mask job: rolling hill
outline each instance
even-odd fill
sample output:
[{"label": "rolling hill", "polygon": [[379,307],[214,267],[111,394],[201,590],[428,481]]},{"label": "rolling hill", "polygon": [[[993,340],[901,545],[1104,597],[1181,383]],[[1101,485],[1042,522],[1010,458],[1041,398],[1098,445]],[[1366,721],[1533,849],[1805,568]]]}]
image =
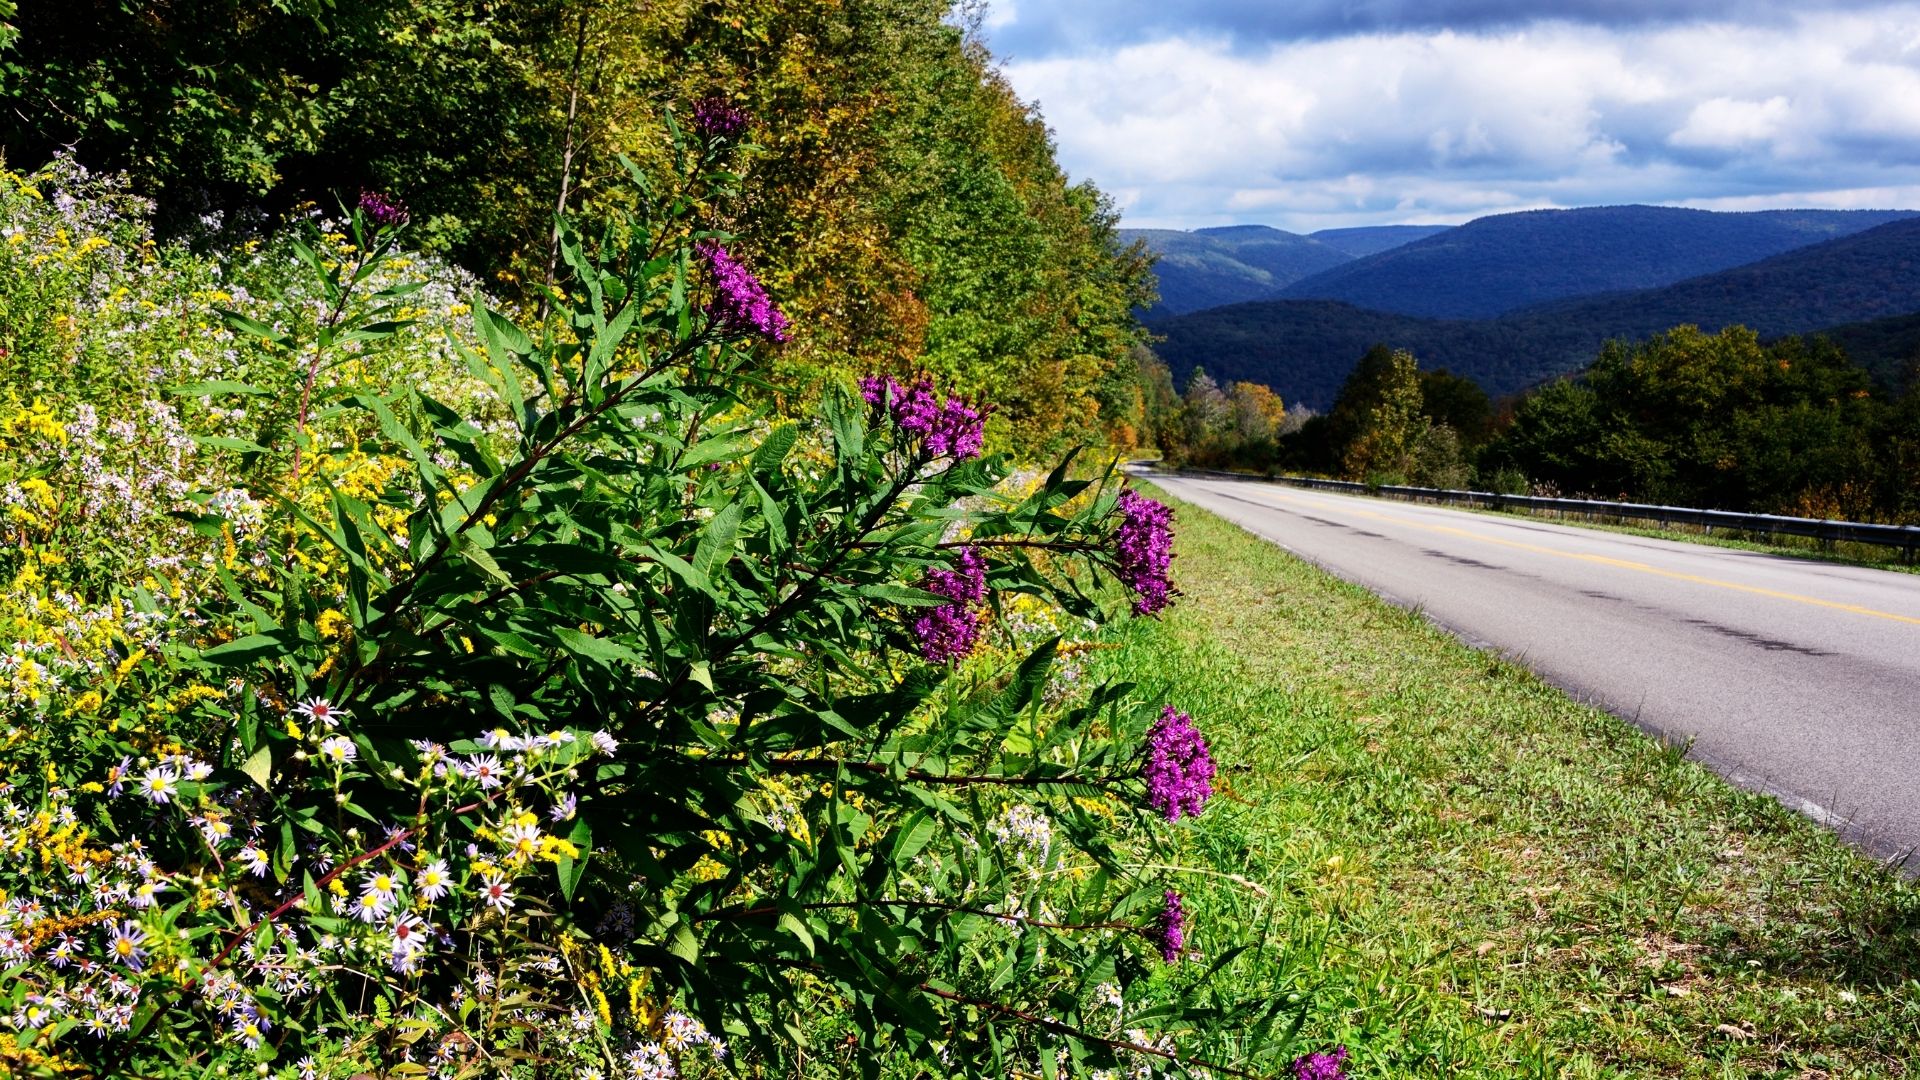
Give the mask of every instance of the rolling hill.
[{"label": "rolling hill", "polygon": [[1424,368],[1446,367],[1476,380],[1493,394],[1510,393],[1582,367],[1609,338],[1639,339],[1686,322],[1712,331],[1738,322],[1769,336],[1816,332],[1870,320],[1868,330],[1850,329],[1856,340],[1886,340],[1897,349],[1902,325],[1892,318],[1920,312],[1920,218],[1910,217],[1746,265],[1656,288],[1556,301],[1489,319],[1436,319],[1367,309],[1331,300],[1280,300],[1245,303],[1168,319],[1154,327],[1167,338],[1158,348],[1182,384],[1195,365],[1204,365],[1218,380],[1249,379],[1271,385],[1287,399],[1325,409],[1361,352],[1376,342],[1412,350]]},{"label": "rolling hill", "polygon": [[1349,260],[1351,255],[1306,237],[1265,226],[1247,225],[1203,229],[1190,232],[1154,229],[1120,230],[1123,241],[1143,240],[1159,257],[1156,268],[1162,300],[1146,313],[1149,320],[1248,300],[1272,297],[1287,285]]},{"label": "rolling hill", "polygon": [[1337,300],[1369,309],[1434,318],[1489,318],[1544,302],[1599,293],[1654,288],[1735,267],[1912,216],[1912,211],[1837,211],[1797,210],[1727,213],[1654,206],[1621,206],[1523,212],[1491,216],[1339,265],[1283,288],[1279,298]]},{"label": "rolling hill", "polygon": [[1435,225],[1395,225],[1322,230],[1308,234],[1309,238],[1339,250],[1355,258],[1362,258],[1447,231],[1453,226]]}]

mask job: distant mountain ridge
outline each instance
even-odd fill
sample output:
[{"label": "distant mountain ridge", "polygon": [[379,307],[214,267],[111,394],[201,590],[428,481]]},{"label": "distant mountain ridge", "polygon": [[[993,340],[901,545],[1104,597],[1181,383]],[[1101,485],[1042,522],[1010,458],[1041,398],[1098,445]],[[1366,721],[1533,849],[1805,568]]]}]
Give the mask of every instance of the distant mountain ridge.
[{"label": "distant mountain ridge", "polygon": [[1393,225],[1322,230],[1309,234],[1309,238],[1339,250],[1357,259],[1372,255],[1447,231],[1455,226],[1435,225]]},{"label": "distant mountain ridge", "polygon": [[1148,320],[1249,300],[1272,297],[1287,285],[1352,259],[1346,252],[1303,236],[1260,225],[1215,227],[1191,232],[1157,229],[1121,229],[1122,241],[1142,240],[1159,257],[1156,265],[1161,299],[1147,314]]},{"label": "distant mountain ridge", "polygon": [[1890,318],[1920,311],[1920,216],[1905,214],[1898,220],[1741,266],[1654,288],[1551,301],[1488,319],[1440,319],[1361,308],[1344,302],[1316,299],[1255,301],[1176,317],[1154,325],[1166,338],[1158,349],[1182,382],[1197,364],[1221,381],[1247,379],[1269,384],[1290,400],[1325,409],[1361,353],[1376,342],[1410,349],[1426,368],[1445,367],[1474,379],[1494,394],[1510,393],[1583,367],[1609,338],[1639,339],[1687,322],[1712,330],[1739,322],[1769,337],[1813,332],[1869,320],[1881,320],[1853,334],[1876,341],[1896,337],[1907,326]]},{"label": "distant mountain ridge", "polygon": [[1608,292],[1654,288],[1746,264],[1915,215],[1913,211],[1790,210],[1731,213],[1652,206],[1617,206],[1498,214],[1342,264],[1282,288],[1277,298],[1333,300],[1380,311],[1433,318],[1489,318],[1550,301]]}]

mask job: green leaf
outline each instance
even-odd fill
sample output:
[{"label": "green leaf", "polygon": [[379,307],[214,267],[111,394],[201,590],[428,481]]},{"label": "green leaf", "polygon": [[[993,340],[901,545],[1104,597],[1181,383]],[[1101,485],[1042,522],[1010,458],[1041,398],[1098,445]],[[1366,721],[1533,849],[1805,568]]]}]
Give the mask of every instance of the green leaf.
[{"label": "green leaf", "polygon": [[783,424],[772,431],[756,451],[751,463],[753,473],[764,475],[776,472],[797,443],[799,431],[795,424]]},{"label": "green leaf", "polygon": [[777,922],[778,927],[787,931],[797,938],[806,950],[809,956],[816,955],[816,946],[813,936],[802,919],[791,912],[781,912]]},{"label": "green leaf", "polygon": [[214,380],[183,384],[167,388],[166,393],[176,396],[193,397],[207,397],[227,395],[244,395],[263,396],[271,394],[271,391],[245,383],[223,380]]},{"label": "green leaf", "polygon": [[693,568],[710,582],[714,580],[715,571],[730,561],[736,536],[743,516],[741,503],[734,502],[721,509],[708,523],[696,548],[692,562]]},{"label": "green leaf", "polygon": [[949,598],[916,587],[879,583],[858,586],[854,591],[860,596],[906,606],[924,607],[945,605],[952,602]]},{"label": "green leaf", "polygon": [[200,655],[201,659],[220,666],[243,666],[259,660],[284,656],[290,653],[289,643],[280,635],[255,634],[203,651]]},{"label": "green leaf", "polygon": [[604,638],[596,637],[568,627],[555,627],[553,633],[562,645],[576,656],[604,665],[644,663],[645,658],[638,652],[618,643]]},{"label": "green leaf", "polygon": [[239,770],[250,778],[263,790],[271,790],[270,785],[272,765],[271,748],[263,745],[239,766]]},{"label": "green leaf", "polygon": [[[285,348],[292,348],[296,339],[290,334],[282,333],[256,320],[229,309],[215,307],[215,309],[232,328]],[[303,246],[295,242],[296,251],[303,250]]]},{"label": "green leaf", "polygon": [[473,541],[470,534],[462,533],[457,535],[455,542],[456,551],[464,560],[477,568],[488,578],[502,585],[511,586],[513,582],[511,577],[504,572],[490,552]]},{"label": "green leaf", "polygon": [[704,440],[690,447],[677,465],[681,470],[688,470],[700,466],[737,457],[754,445],[752,432],[736,432]]},{"label": "green leaf", "polygon": [[576,818],[572,831],[567,838],[581,853],[578,858],[563,857],[555,864],[559,887],[564,898],[571,901],[584,875],[586,865],[591,853],[591,828],[586,818]]}]

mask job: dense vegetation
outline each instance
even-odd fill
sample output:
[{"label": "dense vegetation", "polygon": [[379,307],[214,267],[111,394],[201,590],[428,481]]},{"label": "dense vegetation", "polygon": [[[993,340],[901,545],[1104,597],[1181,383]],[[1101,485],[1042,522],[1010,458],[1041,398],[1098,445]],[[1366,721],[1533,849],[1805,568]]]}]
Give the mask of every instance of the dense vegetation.
[{"label": "dense vegetation", "polygon": [[1195,1059],[1278,1070],[1312,1009],[1237,960],[1238,927],[1204,925],[1184,904],[1181,829],[1210,799],[1215,766],[1192,717],[1119,681],[1087,678],[1085,656],[1106,619],[1159,613],[1172,602],[1170,515],[1104,471],[1023,473],[985,449],[983,408],[931,382],[874,376],[793,418],[752,397],[763,351],[800,330],[715,227],[736,195],[739,114],[706,102],[666,142],[689,182],[663,191],[636,177],[632,212],[593,249],[565,223],[559,253],[569,269],[540,312],[497,305],[460,271],[406,248],[405,214],[382,195],[208,255],[151,236],[145,201],[63,159],[0,188],[0,308],[11,331],[0,433],[0,883],[1,1069],[6,1075],[580,1077],[1162,1073]]},{"label": "dense vegetation", "polygon": [[1192,906],[1191,824],[1217,793],[1204,716],[1089,668],[1105,624],[1173,604],[1170,513],[1094,461],[1037,472],[1029,463],[1071,439],[1127,444],[1145,413],[1136,307],[1150,300],[1143,260],[1120,243],[1102,195],[1064,181],[1046,133],[943,3],[890,0],[763,5],[349,3],[34,4],[0,51],[0,376],[0,1072],[10,1076],[601,1077],[1272,1074],[1345,1056],[1307,1054],[1328,1023],[1241,948],[1254,932]]},{"label": "dense vegetation", "polygon": [[1648,289],[1731,268],[1912,215],[1903,211],[1776,211],[1725,213],[1654,206],[1622,206],[1521,212],[1484,217],[1444,233],[1348,263],[1293,284],[1280,293],[1281,298],[1338,300],[1364,308],[1431,318],[1487,318],[1556,299],[1616,291]]},{"label": "dense vegetation", "polygon": [[367,188],[392,193],[410,208],[418,240],[520,300],[569,271],[556,250],[555,210],[568,210],[590,238],[633,203],[624,158],[663,188],[683,180],[659,138],[666,112],[715,95],[753,118],[754,151],[739,160],[745,194],[724,223],[794,316],[796,335],[771,358],[772,388],[803,406],[826,385],[874,369],[928,369],[962,392],[993,397],[995,442],[1039,449],[1112,436],[1124,443],[1137,421],[1125,361],[1138,334],[1129,311],[1152,300],[1145,264],[1116,237],[1114,212],[1097,189],[1066,182],[1041,121],[1018,100],[941,0],[848,0],[710,5],[570,0],[472,4],[433,0],[349,0],[329,5],[216,0],[159,6],[122,0],[97,5],[28,4],[18,14],[19,41],[0,55],[0,146],[13,167],[32,169],[66,146],[89,168],[124,173],[157,204],[159,231],[227,246],[268,229],[280,213],[310,201],[329,208]]},{"label": "dense vegetation", "polygon": [[1125,239],[1142,243],[1155,256],[1154,271],[1158,284],[1159,301],[1146,313],[1148,318],[1175,315],[1233,303],[1275,297],[1284,286],[1353,258],[1349,253],[1306,237],[1258,225],[1198,229],[1191,232],[1159,229],[1131,229],[1120,232]]},{"label": "dense vegetation", "polygon": [[1920,520],[1920,386],[1895,399],[1876,391],[1869,374],[1827,341],[1791,338],[1764,345],[1752,331],[1737,327],[1712,335],[1682,326],[1637,345],[1611,344],[1578,380],[1559,381],[1519,401],[1506,428],[1481,456],[1482,476],[1510,470],[1560,490],[1691,506],[1769,511],[1803,516],[1910,522]]},{"label": "dense vegetation", "polygon": [[1162,392],[1150,395],[1153,432],[1174,460],[1197,465],[1317,473],[1370,482],[1521,492],[1530,491],[1866,521],[1920,521],[1920,381],[1891,393],[1827,339],[1791,337],[1768,343],[1743,326],[1711,334],[1683,325],[1638,343],[1610,342],[1581,375],[1555,381],[1498,409],[1476,383],[1442,369],[1420,370],[1413,354],[1376,345],[1361,357],[1324,417],[1296,407],[1285,419],[1262,428],[1230,421],[1234,411],[1209,374],[1198,368],[1180,395],[1171,394],[1171,375],[1161,375]]},{"label": "dense vegetation", "polygon": [[1422,362],[1470,377],[1497,396],[1517,392],[1585,366],[1608,339],[1638,340],[1686,323],[1712,330],[1734,325],[1748,326],[1768,338],[1816,332],[1841,324],[1920,310],[1920,261],[1912,257],[1920,238],[1920,220],[1895,222],[1737,268],[1658,288],[1557,302],[1482,320],[1437,320],[1368,310],[1330,301],[1269,301],[1241,304],[1167,320],[1154,326],[1166,339],[1157,349],[1181,381],[1202,364],[1219,379],[1260,381],[1281,389],[1290,400],[1325,409],[1356,358],[1375,342],[1412,351]]}]

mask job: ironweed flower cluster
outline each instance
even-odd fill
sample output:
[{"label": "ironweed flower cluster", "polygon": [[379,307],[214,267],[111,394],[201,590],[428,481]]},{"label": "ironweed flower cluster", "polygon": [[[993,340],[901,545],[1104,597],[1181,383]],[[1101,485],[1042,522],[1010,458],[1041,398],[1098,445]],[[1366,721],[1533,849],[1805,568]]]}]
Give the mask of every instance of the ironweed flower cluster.
[{"label": "ironweed flower cluster", "polygon": [[960,462],[979,457],[983,449],[985,415],[982,409],[955,395],[939,396],[928,377],[921,376],[910,384],[903,385],[891,377],[869,376],[860,381],[862,397],[872,407],[885,410],[898,430],[907,435],[921,439],[925,451],[933,458],[950,457]]},{"label": "ironweed flower cluster", "polygon": [[976,647],[979,631],[979,617],[974,608],[986,598],[985,562],[973,548],[962,548],[956,558],[956,568],[930,570],[922,583],[922,588],[948,599],[949,603],[928,609],[912,621],[911,626],[922,656],[930,662],[943,663],[967,657]]},{"label": "ironweed flower cluster", "polygon": [[1212,793],[1211,781],[1217,771],[1205,740],[1193,725],[1190,716],[1167,705],[1148,733],[1147,759],[1143,769],[1151,806],[1165,815],[1168,821],[1177,821],[1183,816],[1197,816]]},{"label": "ironweed flower cluster", "polygon": [[408,213],[398,201],[383,193],[371,191],[362,191],[357,206],[364,217],[377,227],[383,228],[396,226],[405,223],[408,218]]},{"label": "ironweed flower cluster", "polygon": [[758,278],[718,242],[709,240],[700,243],[696,250],[707,263],[715,290],[708,312],[716,324],[731,332],[757,334],[776,342],[786,342],[790,336],[790,321],[773,303]]},{"label": "ironweed flower cluster", "polygon": [[732,139],[745,130],[750,121],[748,114],[719,95],[710,95],[696,102],[693,109],[693,122],[695,130],[702,136],[711,140]]},{"label": "ironweed flower cluster", "polygon": [[1344,1080],[1346,1075],[1343,1068],[1349,1053],[1345,1046],[1336,1046],[1332,1051],[1311,1053],[1294,1060],[1293,1069],[1296,1080]]},{"label": "ironweed flower cluster", "polygon": [[1156,922],[1153,935],[1165,963],[1175,963],[1180,959],[1185,945],[1185,926],[1186,918],[1181,895],[1176,891],[1169,889],[1164,892],[1164,906]]},{"label": "ironweed flower cluster", "polygon": [[1169,578],[1173,538],[1171,525],[1174,512],[1168,507],[1129,488],[1121,493],[1118,506],[1123,519],[1116,532],[1114,553],[1120,578],[1136,595],[1133,607],[1136,614],[1154,615],[1168,607],[1176,593]]}]

